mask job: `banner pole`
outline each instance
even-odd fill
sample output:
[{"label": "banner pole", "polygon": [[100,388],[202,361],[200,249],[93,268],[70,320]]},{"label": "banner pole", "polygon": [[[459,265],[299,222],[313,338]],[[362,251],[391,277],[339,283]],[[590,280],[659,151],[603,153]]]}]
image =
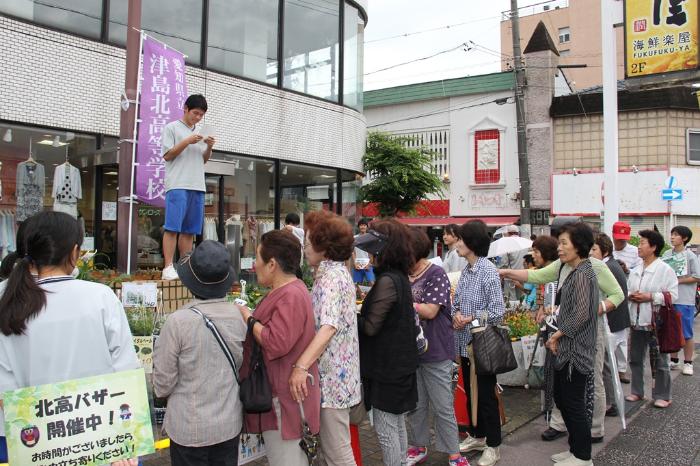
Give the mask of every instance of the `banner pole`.
[{"label": "banner pole", "polygon": [[132,139],[131,174],[130,181],[129,206],[128,235],[127,258],[127,264],[126,273],[131,274],[132,240],[132,228],[133,222],[134,200],[135,159],[136,159],[137,140],[139,117],[139,107],[141,94],[142,78],[143,56],[143,47],[144,33],[140,32],[139,59],[136,96],[135,101],[135,115]]}]

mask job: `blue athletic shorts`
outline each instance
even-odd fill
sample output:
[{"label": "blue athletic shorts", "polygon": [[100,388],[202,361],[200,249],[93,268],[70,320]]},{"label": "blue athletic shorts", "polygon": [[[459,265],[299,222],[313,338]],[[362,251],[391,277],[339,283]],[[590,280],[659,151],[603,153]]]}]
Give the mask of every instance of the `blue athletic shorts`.
[{"label": "blue athletic shorts", "polygon": [[696,309],[694,305],[688,305],[674,304],[676,311],[680,313],[684,338],[687,340],[693,338],[693,332],[694,316]]},{"label": "blue athletic shorts", "polygon": [[359,269],[353,269],[353,277],[354,283],[359,284],[363,283],[364,281],[371,282],[375,282],[375,277],[372,266],[370,266],[366,269],[357,270]]},{"label": "blue athletic shorts", "polygon": [[166,192],[165,203],[165,223],[164,228],[166,231],[198,235],[202,234],[204,211],[204,192],[181,189],[172,189]]}]

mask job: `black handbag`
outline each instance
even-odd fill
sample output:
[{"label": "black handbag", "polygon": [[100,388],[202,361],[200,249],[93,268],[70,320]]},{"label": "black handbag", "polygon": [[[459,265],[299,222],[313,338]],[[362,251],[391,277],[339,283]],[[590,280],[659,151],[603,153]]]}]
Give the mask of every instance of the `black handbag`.
[{"label": "black handbag", "polygon": [[472,341],[475,364],[475,370],[477,375],[495,375],[509,372],[517,368],[518,366],[512,347],[509,334],[509,328],[487,324],[487,314],[483,319],[485,326],[472,329]]},{"label": "black handbag", "polygon": [[252,343],[252,349],[249,366],[250,371],[247,377],[240,382],[240,398],[246,413],[264,413],[272,410],[272,389],[267,374],[260,346],[253,336],[252,330],[255,320],[250,320],[248,328],[249,337]]}]

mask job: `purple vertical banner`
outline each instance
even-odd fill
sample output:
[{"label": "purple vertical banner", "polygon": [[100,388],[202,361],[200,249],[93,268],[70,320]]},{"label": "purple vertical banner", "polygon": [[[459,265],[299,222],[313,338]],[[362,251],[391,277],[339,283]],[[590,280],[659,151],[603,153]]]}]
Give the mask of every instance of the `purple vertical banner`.
[{"label": "purple vertical banner", "polygon": [[184,55],[147,35],[143,37],[142,73],[138,135],[137,141],[135,194],[141,202],[163,208],[165,204],[165,188],[164,184],[165,168],[161,152],[162,131],[168,123],[181,117],[183,106],[187,96]]}]

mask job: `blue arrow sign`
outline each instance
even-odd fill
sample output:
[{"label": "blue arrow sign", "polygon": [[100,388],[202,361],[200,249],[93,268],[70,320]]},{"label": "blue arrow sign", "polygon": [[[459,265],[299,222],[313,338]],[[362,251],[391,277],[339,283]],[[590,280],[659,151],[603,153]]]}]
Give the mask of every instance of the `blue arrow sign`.
[{"label": "blue arrow sign", "polygon": [[669,201],[678,200],[682,200],[683,196],[682,189],[663,189],[662,192],[662,199],[665,200]]}]

